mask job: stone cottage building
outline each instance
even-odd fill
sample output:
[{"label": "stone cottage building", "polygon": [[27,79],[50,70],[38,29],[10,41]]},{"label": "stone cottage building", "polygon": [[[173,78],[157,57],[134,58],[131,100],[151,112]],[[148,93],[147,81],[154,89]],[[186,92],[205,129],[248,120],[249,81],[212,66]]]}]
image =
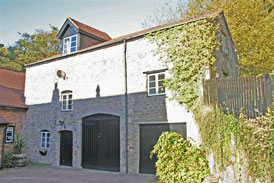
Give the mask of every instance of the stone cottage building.
[{"label": "stone cottage building", "polygon": [[0,68],[0,169],[3,162],[3,157],[5,152],[12,149],[12,147],[14,140],[14,135],[18,132],[22,133],[23,127],[23,122],[24,116],[27,110],[27,108],[24,102],[24,96],[25,72],[18,72],[2,68]]},{"label": "stone cottage building", "polygon": [[[28,110],[24,124],[24,133],[27,144],[26,151],[30,160],[34,162],[49,163],[56,166],[68,166],[134,173],[151,173],[155,171],[154,164],[155,160],[149,160],[149,153],[162,131],[175,131],[180,133],[186,138],[190,137],[199,142],[198,130],[193,119],[193,115],[175,101],[169,101],[170,92],[163,87],[163,80],[168,76],[166,67],[153,52],[157,46],[150,43],[144,36],[152,32],[190,23],[207,17],[202,16],[191,20],[174,22],[120,37],[112,39],[108,34],[81,23],[71,18],[67,19],[57,35],[62,41],[62,54],[26,66],[26,78],[25,93]],[[221,32],[223,45],[221,49],[216,52],[217,58],[217,74],[221,77],[238,75],[238,61],[234,45],[222,12],[217,12],[218,20],[221,24]]]}]

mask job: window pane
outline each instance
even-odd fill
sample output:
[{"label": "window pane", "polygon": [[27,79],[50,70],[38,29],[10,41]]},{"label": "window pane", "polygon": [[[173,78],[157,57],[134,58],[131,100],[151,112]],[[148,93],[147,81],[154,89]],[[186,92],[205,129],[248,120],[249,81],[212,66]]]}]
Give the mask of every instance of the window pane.
[{"label": "window pane", "polygon": [[156,89],[155,88],[153,89],[149,89],[149,94],[156,94]]},{"label": "window pane", "polygon": [[72,47],[74,48],[71,48],[71,53],[74,52],[76,52],[76,47]]},{"label": "window pane", "polygon": [[66,101],[63,101],[62,109],[65,110],[66,108]]},{"label": "window pane", "polygon": [[63,100],[66,100],[67,96],[65,95],[63,95]]},{"label": "window pane", "polygon": [[158,80],[162,80],[165,79],[165,75],[163,74],[159,74],[158,76]]},{"label": "window pane", "polygon": [[155,81],[155,75],[151,75],[150,77],[149,75],[149,81]]},{"label": "window pane", "polygon": [[156,87],[156,82],[150,82],[149,84],[149,88]]},{"label": "window pane", "polygon": [[47,137],[49,138],[50,137],[50,133],[47,133]]},{"label": "window pane", "polygon": [[76,47],[76,42],[72,42],[71,45],[71,47]]},{"label": "window pane", "polygon": [[72,99],[72,94],[71,94],[67,97],[70,99]]},{"label": "window pane", "polygon": [[160,81],[159,80],[158,85],[159,87],[163,87],[164,85],[164,80]]},{"label": "window pane", "polygon": [[42,137],[45,137],[45,133],[42,133]]},{"label": "window pane", "polygon": [[74,37],[71,37],[71,41],[76,41],[76,36],[72,36]]},{"label": "window pane", "polygon": [[159,93],[162,93],[160,94],[165,93],[165,87],[159,87]]}]

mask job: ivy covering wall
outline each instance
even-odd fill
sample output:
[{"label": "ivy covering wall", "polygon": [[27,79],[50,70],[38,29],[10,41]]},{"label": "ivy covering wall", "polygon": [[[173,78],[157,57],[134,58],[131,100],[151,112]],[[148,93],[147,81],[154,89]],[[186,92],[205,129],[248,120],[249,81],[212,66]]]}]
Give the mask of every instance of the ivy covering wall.
[{"label": "ivy covering wall", "polygon": [[218,24],[214,16],[200,20],[153,33],[147,36],[151,42],[157,44],[157,53],[169,68],[169,72],[171,77],[165,80],[165,86],[172,92],[173,98],[183,105],[194,114],[199,130],[202,142],[201,147],[206,149],[207,156],[213,153],[215,168],[219,173],[225,172],[226,168],[230,166],[234,168],[235,180],[240,182],[244,180],[252,182],[259,180],[262,182],[273,182],[274,170],[274,107],[269,109],[267,115],[253,120],[249,120],[242,114],[239,120],[232,115],[223,113],[218,109],[208,106],[206,107],[202,105],[201,90],[201,82],[204,77],[206,70],[214,69],[213,66],[216,61],[215,54],[220,44],[217,38]]}]

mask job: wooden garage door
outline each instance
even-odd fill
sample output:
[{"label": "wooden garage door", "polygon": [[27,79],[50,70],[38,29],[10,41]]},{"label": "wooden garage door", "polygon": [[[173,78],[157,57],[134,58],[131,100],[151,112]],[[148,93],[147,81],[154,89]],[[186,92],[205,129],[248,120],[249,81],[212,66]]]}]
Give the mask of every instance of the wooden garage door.
[{"label": "wooden garage door", "polygon": [[166,124],[144,124],[140,125],[140,153],[139,172],[141,173],[150,174],[154,174],[156,171],[155,166],[156,158],[155,155],[151,161],[150,157],[150,153],[153,149],[153,147],[157,142],[159,137],[163,131],[170,131],[180,133],[185,139],[186,137],[186,123],[173,123],[169,124],[165,123]]},{"label": "wooden garage door", "polygon": [[82,136],[82,167],[87,168],[104,170],[115,171],[120,171],[120,117],[106,114],[97,114],[84,118],[83,117]]}]

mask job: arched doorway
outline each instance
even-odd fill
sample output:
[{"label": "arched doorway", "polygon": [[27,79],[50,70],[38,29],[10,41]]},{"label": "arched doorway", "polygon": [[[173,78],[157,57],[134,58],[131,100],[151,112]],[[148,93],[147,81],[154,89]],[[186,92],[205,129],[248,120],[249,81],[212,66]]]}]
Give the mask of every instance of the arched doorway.
[{"label": "arched doorway", "polygon": [[73,154],[72,156],[73,137],[72,133],[73,132],[65,130],[67,131],[60,131],[60,165],[63,166],[72,166],[72,162]]},{"label": "arched doorway", "polygon": [[115,171],[120,171],[120,118],[117,116],[106,114],[96,114],[83,118],[82,133],[82,167],[87,168],[104,170]]}]

